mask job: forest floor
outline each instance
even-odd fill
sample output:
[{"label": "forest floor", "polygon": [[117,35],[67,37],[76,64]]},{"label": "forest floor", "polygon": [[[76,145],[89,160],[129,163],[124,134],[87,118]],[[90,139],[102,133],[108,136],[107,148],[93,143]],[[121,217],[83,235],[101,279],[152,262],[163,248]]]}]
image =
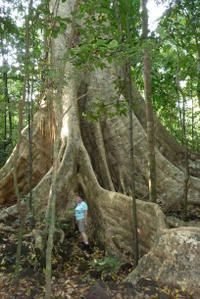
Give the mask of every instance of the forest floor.
[{"label": "forest floor", "polygon": [[[65,240],[61,243],[58,242],[54,248],[52,263],[53,267],[52,288],[52,298],[79,299],[161,299],[192,299],[192,296],[177,288],[173,288],[166,285],[162,285],[150,278],[141,278],[135,285],[124,282],[128,274],[134,269],[133,260],[125,261],[109,256],[105,256],[104,251],[97,246],[92,245],[90,252],[82,249],[77,232],[73,232],[65,235]],[[35,249],[33,237],[27,234],[23,240],[20,277],[18,288],[13,282],[15,266],[15,259],[17,244],[17,236],[16,232],[9,231],[8,226],[2,223],[0,225],[0,298],[5,299],[44,299],[45,283],[44,267],[45,263],[44,253],[39,252]]]}]

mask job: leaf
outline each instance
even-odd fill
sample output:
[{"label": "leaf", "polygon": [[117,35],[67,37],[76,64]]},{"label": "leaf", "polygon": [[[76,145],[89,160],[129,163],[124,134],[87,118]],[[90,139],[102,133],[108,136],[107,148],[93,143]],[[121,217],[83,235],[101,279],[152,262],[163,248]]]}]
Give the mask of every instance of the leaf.
[{"label": "leaf", "polygon": [[118,48],[119,44],[117,41],[118,40],[112,40],[108,45],[109,50],[110,49],[114,49]]}]

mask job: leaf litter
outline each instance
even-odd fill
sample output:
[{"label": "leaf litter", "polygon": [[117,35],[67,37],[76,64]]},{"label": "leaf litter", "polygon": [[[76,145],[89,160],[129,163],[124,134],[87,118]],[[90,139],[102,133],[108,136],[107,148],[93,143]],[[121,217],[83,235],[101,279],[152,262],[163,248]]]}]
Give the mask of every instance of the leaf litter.
[{"label": "leaf litter", "polygon": [[[192,295],[187,293],[181,289],[162,285],[150,278],[141,278],[136,285],[124,282],[125,278],[134,268],[134,262],[131,258],[127,261],[121,261],[113,257],[105,256],[105,251],[94,244],[91,247],[91,252],[84,251],[80,246],[78,234],[76,233],[66,235],[63,243],[59,243],[55,244],[53,252],[52,263],[53,272],[52,277],[52,298],[79,299],[101,299],[105,298],[126,299],[132,299],[130,298],[141,299],[147,298],[154,299],[171,299],[175,298],[182,299],[193,299]],[[22,246],[21,267],[19,283],[17,289],[13,282],[13,275],[15,268],[15,258],[17,243],[17,233],[0,230],[0,298],[7,299],[40,299],[44,298],[45,290],[45,262],[44,255],[38,253],[34,247],[33,240],[30,235],[24,238]]]}]

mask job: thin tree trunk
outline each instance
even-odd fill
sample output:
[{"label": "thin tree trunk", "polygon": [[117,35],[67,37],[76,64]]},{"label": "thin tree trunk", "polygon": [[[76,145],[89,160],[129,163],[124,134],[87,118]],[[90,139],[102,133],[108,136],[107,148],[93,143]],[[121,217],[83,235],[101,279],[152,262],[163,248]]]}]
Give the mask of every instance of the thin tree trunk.
[{"label": "thin tree trunk", "polygon": [[[21,143],[22,138],[23,120],[23,111],[25,106],[27,93],[27,86],[29,83],[29,70],[30,54],[29,50],[30,44],[30,26],[29,22],[30,18],[30,10],[32,7],[32,1],[34,0],[30,0],[29,5],[28,15],[26,18],[25,40],[25,72],[24,77],[23,96],[22,100],[19,103],[19,115],[18,136],[18,140],[16,152],[16,156],[19,157],[19,147]],[[24,204],[23,206],[21,202],[21,197],[18,186],[17,177],[17,165],[14,165],[14,169],[13,173],[15,189],[16,194],[17,198],[17,202],[19,215],[20,224],[18,237],[18,241],[16,259],[16,264],[15,277],[17,283],[19,279],[21,252],[22,245],[23,231],[27,210],[23,208]]]},{"label": "thin tree trunk", "polygon": [[[129,57],[126,65],[127,83],[127,89],[129,108],[129,131],[130,153],[130,163],[131,185],[132,207],[133,227],[134,247],[134,251],[135,265],[138,265],[139,257],[139,249],[138,232],[137,211],[136,201],[135,180],[135,166],[134,149],[133,134],[134,136],[133,125],[133,93],[132,86],[131,69],[131,65]],[[127,31],[127,38],[129,43],[131,42],[129,14],[129,10],[127,13],[126,29]]]},{"label": "thin tree trunk", "polygon": [[192,81],[191,84],[191,93],[192,107],[192,117],[191,130],[191,134],[192,136],[191,135],[192,139],[192,149],[195,150],[194,137],[194,102],[192,88]]},{"label": "thin tree trunk", "polygon": [[[199,107],[200,107],[200,48],[199,33],[197,28],[198,28],[197,26],[193,26],[194,42],[195,40],[197,54],[196,71],[197,86],[196,89],[197,98]],[[192,11],[191,9],[191,15],[188,10],[188,14],[186,9],[186,14],[188,19],[188,23],[191,24],[193,24],[193,14],[195,14],[195,10],[196,10],[195,6],[195,2],[193,1],[191,1],[191,5]]]},{"label": "thin tree trunk", "polygon": [[[2,74],[3,83],[4,103],[5,107],[4,116],[4,151],[6,150],[6,146],[10,143],[12,142],[12,116],[10,108],[10,102],[8,88],[8,64],[5,56],[6,52],[4,43],[4,39],[6,44],[6,40],[5,31],[1,37],[1,51],[3,62],[3,76]],[[7,119],[7,115],[8,117],[9,130],[8,131]]]},{"label": "thin tree trunk", "polygon": [[148,43],[148,21],[147,4],[147,0],[142,0],[142,32],[144,43],[144,56],[143,60],[144,66],[144,87],[146,106],[147,131],[148,149],[148,153],[149,175],[149,197],[151,202],[156,202],[156,166],[155,151],[154,120],[153,116],[152,97],[152,92],[151,69],[151,61],[150,46]]},{"label": "thin tree trunk", "polygon": [[200,108],[200,46],[199,37],[196,29],[194,25],[194,27],[195,40],[197,51],[197,97],[199,106]]},{"label": "thin tree trunk", "polygon": [[[48,204],[46,212],[46,232],[48,236],[46,247],[46,258],[45,281],[45,299],[51,299],[51,294],[52,268],[52,254],[54,243],[54,238],[56,215],[56,200],[58,191],[57,182],[58,170],[60,165],[61,155],[63,151],[62,144],[60,148],[60,139],[62,123],[62,117],[57,120],[57,130],[55,139],[54,143],[53,154],[53,166],[52,171],[51,184],[49,193]],[[54,109],[56,104],[58,110],[62,116],[61,102],[56,101],[55,99],[62,99],[62,87],[63,82],[61,78],[57,82],[50,79],[46,77],[45,83],[48,85],[50,82],[50,93],[49,97],[50,105],[52,111],[48,111],[51,115],[55,112]],[[53,69],[52,46],[46,53],[46,58],[45,58],[48,62],[48,66]],[[59,1],[55,1],[55,3],[53,11],[53,15],[57,15],[59,5]],[[55,93],[53,89],[57,90],[57,94],[55,97],[51,96]],[[48,42],[51,46],[51,38],[50,36]],[[52,26],[53,28],[55,25],[55,21],[53,21]]]},{"label": "thin tree trunk", "polygon": [[139,260],[139,248],[138,233],[137,212],[136,202],[135,181],[135,164],[134,153],[133,132],[133,113],[132,109],[133,105],[132,95],[132,91],[131,70],[130,65],[131,64],[127,63],[127,91],[128,95],[129,111],[129,132],[130,152],[130,165],[131,185],[132,206],[133,227],[133,232],[134,242],[133,246],[134,250],[135,265],[137,265]]},{"label": "thin tree trunk", "polygon": [[189,172],[189,165],[188,148],[188,144],[186,128],[186,114],[185,116],[186,110],[186,98],[184,93],[180,85],[179,72],[179,53],[178,55],[178,64],[176,76],[176,82],[178,91],[182,98],[182,143],[184,147],[184,158],[185,174],[184,183],[183,202],[183,206],[184,216],[186,219],[188,207],[188,187],[190,175]]},{"label": "thin tree trunk", "polygon": [[9,125],[9,140],[12,144],[12,131],[13,127],[12,120],[12,114],[11,110],[10,99],[8,95],[8,111]]},{"label": "thin tree trunk", "polygon": [[[8,112],[8,122],[9,126],[8,133],[9,133],[8,135],[8,139],[9,143],[12,142],[12,116],[10,104],[10,101],[8,87],[8,75],[7,70],[3,73],[5,74],[3,74],[4,82],[4,93],[5,99],[6,111],[6,115]],[[6,61],[5,64],[4,63],[6,69],[7,69],[7,63]]]},{"label": "thin tree trunk", "polygon": [[15,274],[14,281],[18,287],[19,278],[20,270],[21,255],[22,245],[23,238],[24,226],[26,220],[27,212],[27,207],[26,203],[21,204],[21,198],[17,183],[16,172],[16,170],[13,175],[14,181],[15,191],[17,195],[17,206],[19,218],[19,222],[18,239],[16,255]]},{"label": "thin tree trunk", "polygon": [[[177,93],[178,99],[177,103],[178,101],[178,119],[180,130],[181,132],[182,125],[182,120],[183,116],[182,115],[181,102],[179,98],[179,90]],[[182,134],[178,130],[178,134],[180,134],[181,134],[181,142],[183,143],[183,134]]]},{"label": "thin tree trunk", "polygon": [[50,299],[51,297],[51,288],[52,268],[52,252],[54,243],[53,241],[55,229],[55,215],[56,199],[57,193],[56,195],[57,174],[59,162],[58,158],[59,154],[59,138],[57,138],[54,144],[54,162],[52,175],[52,179],[49,197],[49,201],[48,208],[47,217],[48,237],[46,251],[46,264],[45,279],[46,283],[45,288],[45,299]]},{"label": "thin tree trunk", "polygon": [[200,47],[199,45],[198,53],[198,57],[197,72],[197,81],[198,79],[197,84],[197,95],[199,107],[200,107]]},{"label": "thin tree trunk", "polygon": [[32,179],[33,173],[33,169],[32,165],[33,161],[33,150],[32,146],[33,138],[33,101],[32,97],[33,87],[33,83],[30,91],[30,85],[28,81],[28,83],[28,125],[28,132],[29,146],[29,150],[28,169],[29,187],[30,192],[29,193],[29,197],[28,201],[29,205],[29,209],[31,216],[31,224],[33,228],[35,220],[34,211],[32,203],[32,190],[33,184]]},{"label": "thin tree trunk", "polygon": [[[4,108],[5,106],[4,113],[4,152],[6,149],[7,133],[7,101],[8,103],[7,99],[8,97],[7,80],[7,71],[4,70],[3,75],[4,91]],[[4,67],[6,67],[5,61],[4,63]]]},{"label": "thin tree trunk", "polygon": [[[23,208],[22,210],[21,195],[18,187],[17,176],[17,166],[18,165],[14,164],[13,173],[13,179],[15,192],[17,199],[17,207],[19,219],[20,224],[18,234],[18,239],[16,255],[15,275],[14,280],[17,285],[18,285],[20,269],[21,251],[22,246],[23,230],[24,225],[26,216],[26,214],[22,212]],[[21,134],[23,126],[23,112],[24,102],[20,100],[19,105],[19,116],[18,135],[18,141],[16,151],[16,155],[18,158],[19,154],[19,148],[22,138],[22,134]]]},{"label": "thin tree trunk", "polygon": [[182,124],[183,136],[183,144],[185,148],[185,153],[184,157],[185,163],[185,175],[184,186],[183,203],[184,215],[185,219],[187,217],[188,203],[188,192],[189,174],[189,170],[188,153],[188,145],[186,127],[186,118],[185,114],[186,110],[186,100],[185,96],[183,92],[180,87],[181,96],[182,94],[183,104],[183,120]]}]

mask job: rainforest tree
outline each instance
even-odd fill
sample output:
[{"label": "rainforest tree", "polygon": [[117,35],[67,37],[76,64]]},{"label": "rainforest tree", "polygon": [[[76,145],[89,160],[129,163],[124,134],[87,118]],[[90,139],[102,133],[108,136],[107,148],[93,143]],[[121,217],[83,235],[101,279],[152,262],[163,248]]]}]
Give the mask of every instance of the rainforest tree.
[{"label": "rainforest tree", "polygon": [[[127,78],[124,74],[124,62],[129,62],[131,87],[130,91],[132,115],[134,156],[134,173],[135,195],[137,199],[137,211],[139,231],[139,245],[141,255],[149,250],[165,225],[163,215],[157,204],[142,201],[148,199],[148,178],[147,127],[144,101],[138,89],[142,90],[142,80],[141,21],[139,0],[134,6],[131,0],[130,35],[127,39],[126,23],[127,7],[123,1],[119,1],[120,9],[117,15],[113,1],[92,1],[82,2],[74,0],[64,1],[52,1],[40,4],[38,10],[32,11],[32,27],[35,19],[40,20],[45,38],[43,64],[41,76],[44,80],[39,100],[34,102],[37,108],[33,118],[31,140],[26,127],[23,131],[19,144],[0,171],[0,203],[4,204],[17,202],[14,188],[13,169],[17,169],[16,174],[17,186],[22,197],[32,192],[33,211],[36,216],[36,224],[45,220],[46,228],[48,232],[49,251],[47,251],[47,259],[50,264],[55,226],[55,218],[65,217],[66,210],[72,206],[74,193],[79,192],[86,198],[89,205],[91,224],[91,234],[104,245],[106,251],[125,256],[134,255],[133,248],[134,239],[132,232],[133,219],[131,210],[132,179],[130,165],[130,140],[128,132],[129,125],[127,87]],[[185,148],[172,137],[154,113],[155,129],[155,150],[157,185],[157,200],[165,211],[177,208],[183,203],[185,178]],[[170,41],[163,65],[162,59],[164,44],[155,61],[153,55],[153,81],[154,106],[158,109],[164,124],[169,121],[167,112],[164,108],[166,102],[168,110],[173,105],[175,111],[173,115],[176,121],[179,107],[175,101],[178,93],[173,94],[173,87],[169,88],[169,96],[167,90],[177,72],[172,64],[167,63],[167,55],[174,49]],[[199,154],[188,152],[188,165],[190,173],[187,198],[188,202],[199,204],[200,185],[199,180],[200,173]],[[48,264],[46,293],[48,298],[50,291],[51,265]],[[157,53],[160,37],[152,36],[155,46],[152,55]],[[28,174],[30,170],[30,153],[29,146],[31,142],[31,186]],[[34,47],[32,43],[31,48],[34,54]],[[30,74],[36,70],[31,68]],[[165,97],[159,96],[163,93]],[[171,98],[172,93],[174,102]]]}]

